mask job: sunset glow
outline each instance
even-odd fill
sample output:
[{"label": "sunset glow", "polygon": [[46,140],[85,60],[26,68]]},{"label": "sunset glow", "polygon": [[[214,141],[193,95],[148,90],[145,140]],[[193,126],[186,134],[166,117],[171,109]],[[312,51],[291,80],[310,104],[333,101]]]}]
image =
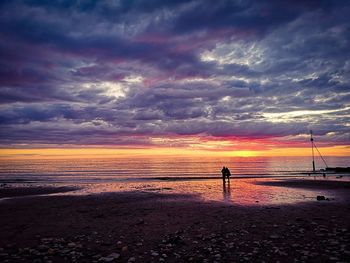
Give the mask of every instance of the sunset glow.
[{"label": "sunset glow", "polygon": [[[104,147],[102,148],[58,148],[36,149],[1,149],[0,159],[5,159],[22,158],[26,159],[59,158],[113,158],[139,156],[210,156],[215,157],[220,156],[233,157],[278,156],[301,156],[310,157],[310,148],[275,148],[267,150],[246,150],[224,151],[209,151],[201,149],[175,148],[163,148],[141,149],[116,149]],[[325,156],[350,156],[350,148],[346,146],[335,146],[333,147],[324,147],[320,149]]]}]

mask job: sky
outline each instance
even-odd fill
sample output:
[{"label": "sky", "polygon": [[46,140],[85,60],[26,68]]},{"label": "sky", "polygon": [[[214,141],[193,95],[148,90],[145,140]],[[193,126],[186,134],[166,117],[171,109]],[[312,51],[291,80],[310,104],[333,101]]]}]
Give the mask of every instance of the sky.
[{"label": "sky", "polygon": [[186,1],[182,0],[122,0],[98,1],[44,0],[10,1],[2,0],[0,7],[0,155],[5,156],[50,152],[62,154],[66,151],[106,154],[114,153],[205,154],[220,154],[236,156],[265,155],[310,155],[309,130],[313,130],[316,143],[325,155],[350,155],[350,1],[296,0],[277,1],[205,0]]}]

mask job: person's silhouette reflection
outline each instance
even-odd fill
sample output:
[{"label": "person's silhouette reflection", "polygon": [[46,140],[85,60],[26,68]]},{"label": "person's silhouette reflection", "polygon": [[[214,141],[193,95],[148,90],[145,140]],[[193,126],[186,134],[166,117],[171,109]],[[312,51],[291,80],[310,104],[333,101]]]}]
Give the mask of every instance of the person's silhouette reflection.
[{"label": "person's silhouette reflection", "polygon": [[231,201],[231,194],[230,189],[231,191],[230,186],[230,181],[228,181],[226,185],[226,183],[223,183],[223,197],[224,201]]}]

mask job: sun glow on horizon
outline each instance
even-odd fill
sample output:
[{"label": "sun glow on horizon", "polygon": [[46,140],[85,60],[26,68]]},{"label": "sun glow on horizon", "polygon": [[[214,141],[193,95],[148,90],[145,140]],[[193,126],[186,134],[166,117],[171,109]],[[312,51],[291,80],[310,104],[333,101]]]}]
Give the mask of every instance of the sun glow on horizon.
[{"label": "sun glow on horizon", "polygon": [[[305,156],[311,156],[310,148],[303,147],[299,148],[276,148],[264,150],[232,150],[218,151],[198,149],[182,148],[171,148],[167,147],[161,148],[125,149],[115,148],[93,148],[51,148],[13,149],[15,148],[0,149],[0,159],[23,159],[70,158],[113,158],[126,157],[167,156],[188,156],[199,157],[203,156],[212,157],[260,157]],[[350,147],[346,145],[342,146],[322,147],[318,148],[324,156],[350,156]]]}]

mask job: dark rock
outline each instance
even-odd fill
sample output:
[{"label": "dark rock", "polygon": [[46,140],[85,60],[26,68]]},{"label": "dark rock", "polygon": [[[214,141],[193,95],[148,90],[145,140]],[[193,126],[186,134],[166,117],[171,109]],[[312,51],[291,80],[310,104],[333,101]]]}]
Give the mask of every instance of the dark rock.
[{"label": "dark rock", "polygon": [[317,196],[317,200],[319,201],[326,200],[325,196],[319,196],[321,195]]}]

